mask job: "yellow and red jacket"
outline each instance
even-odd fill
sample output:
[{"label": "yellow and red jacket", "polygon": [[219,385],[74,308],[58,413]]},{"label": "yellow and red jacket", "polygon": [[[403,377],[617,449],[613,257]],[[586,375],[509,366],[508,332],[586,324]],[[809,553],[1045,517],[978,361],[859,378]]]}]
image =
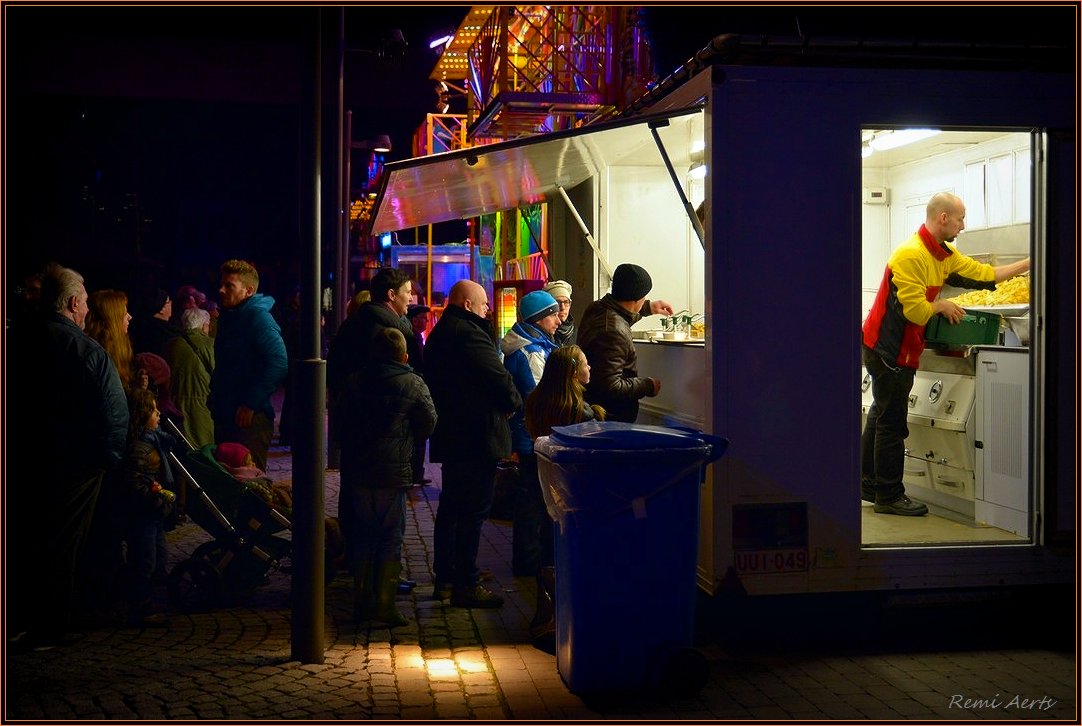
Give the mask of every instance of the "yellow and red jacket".
[{"label": "yellow and red jacket", "polygon": [[995,281],[995,272],[991,265],[981,263],[961,253],[948,242],[939,243],[923,225],[920,229],[892,253],[872,307],[863,325],[863,344],[881,356],[884,361],[904,367],[916,369],[925,346],[924,329],[933,314],[931,303],[935,300],[948,276],[954,274],[980,281]]}]

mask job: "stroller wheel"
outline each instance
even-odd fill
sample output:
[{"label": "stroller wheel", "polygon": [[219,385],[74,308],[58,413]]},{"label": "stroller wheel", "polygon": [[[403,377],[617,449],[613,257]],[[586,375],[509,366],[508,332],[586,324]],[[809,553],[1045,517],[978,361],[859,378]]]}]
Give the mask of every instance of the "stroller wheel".
[{"label": "stroller wheel", "polygon": [[167,589],[171,605],[178,610],[188,612],[212,608],[221,600],[223,593],[223,583],[221,575],[210,563],[203,559],[188,559],[175,566],[170,573],[167,580]]},{"label": "stroller wheel", "polygon": [[194,550],[189,559],[194,560],[202,560],[210,564],[212,567],[217,568],[221,566],[223,557],[232,552],[225,542],[217,540],[212,540],[201,544]]}]

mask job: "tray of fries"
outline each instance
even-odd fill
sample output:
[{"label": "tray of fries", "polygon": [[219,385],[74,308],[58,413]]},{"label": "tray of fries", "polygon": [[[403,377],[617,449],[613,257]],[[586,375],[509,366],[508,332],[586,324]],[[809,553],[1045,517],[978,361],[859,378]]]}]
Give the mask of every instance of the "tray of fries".
[{"label": "tray of fries", "polygon": [[1013,277],[997,284],[995,290],[970,290],[962,294],[947,299],[968,310],[980,310],[1009,316],[1021,314],[1028,310],[1030,299],[1030,277],[1028,273]]}]

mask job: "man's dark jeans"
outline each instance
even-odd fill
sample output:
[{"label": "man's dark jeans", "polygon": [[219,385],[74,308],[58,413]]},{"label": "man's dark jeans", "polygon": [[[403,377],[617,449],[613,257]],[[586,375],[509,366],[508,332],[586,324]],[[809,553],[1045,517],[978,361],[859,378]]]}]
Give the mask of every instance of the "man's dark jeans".
[{"label": "man's dark jeans", "polygon": [[892,503],[904,495],[903,473],[904,467],[904,442],[909,433],[907,423],[908,399],[914,383],[915,370],[899,366],[891,367],[878,355],[865,346],[862,350],[863,362],[872,378],[873,403],[867,413],[866,425],[861,438],[861,473],[862,483],[873,486],[877,503]]},{"label": "man's dark jeans", "polygon": [[479,570],[476,563],[482,525],[487,518],[492,504],[494,481],[497,462],[488,458],[464,462],[446,462],[442,464],[442,485],[434,527],[434,575],[437,583],[473,587],[478,583]]}]

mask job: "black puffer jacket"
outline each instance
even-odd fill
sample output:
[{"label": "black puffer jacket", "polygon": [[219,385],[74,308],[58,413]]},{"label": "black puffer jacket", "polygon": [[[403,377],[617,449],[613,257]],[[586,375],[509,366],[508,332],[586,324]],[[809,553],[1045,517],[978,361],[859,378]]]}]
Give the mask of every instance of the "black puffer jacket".
[{"label": "black puffer jacket", "polygon": [[332,340],[328,351],[326,381],[328,389],[335,395],[343,389],[349,376],[358,372],[370,362],[370,342],[377,331],[383,328],[392,327],[402,332],[407,342],[407,349],[412,359],[416,354],[412,327],[405,317],[397,315],[385,305],[369,301],[345,320]]},{"label": "black puffer jacket", "polygon": [[432,394],[440,418],[430,439],[430,457],[433,462],[453,462],[500,459],[511,455],[511,437],[507,416],[522,407],[522,401],[510,374],[501,362],[487,321],[458,306],[450,305],[445,309],[426,342],[425,353],[426,379]]},{"label": "black puffer jacket", "polygon": [[647,378],[639,377],[637,367],[637,355],[630,328],[640,317],[643,310],[649,311],[649,300],[638,313],[629,313],[613,299],[611,293],[587,306],[578,329],[578,344],[582,349],[591,368],[591,378],[584,396],[589,403],[598,404],[606,409],[608,420],[634,422],[638,413],[638,400],[653,393],[653,383]]},{"label": "black puffer jacket", "polygon": [[436,424],[436,411],[429,391],[423,379],[406,364],[383,362],[373,364],[348,377],[340,406],[340,425],[341,469],[343,486],[374,488],[409,487],[413,479],[411,465],[415,441],[427,439]]}]

